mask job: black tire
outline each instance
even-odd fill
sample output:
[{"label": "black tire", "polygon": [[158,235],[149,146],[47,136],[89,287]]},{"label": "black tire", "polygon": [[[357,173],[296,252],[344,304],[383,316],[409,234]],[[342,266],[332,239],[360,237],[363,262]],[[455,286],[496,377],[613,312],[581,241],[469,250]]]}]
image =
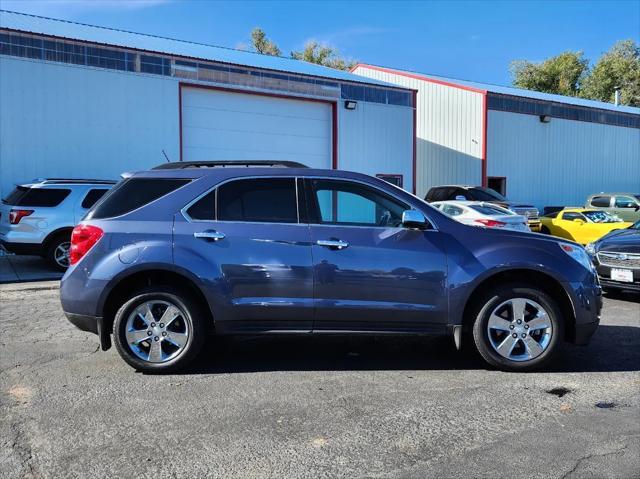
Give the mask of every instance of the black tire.
[{"label": "black tire", "polygon": [[540,232],[543,234],[549,235],[551,234],[549,229],[545,226],[541,226]]},{"label": "black tire", "polygon": [[45,252],[45,258],[50,265],[57,270],[63,272],[68,268],[68,256],[66,266],[60,263],[56,258],[56,254],[59,247],[67,246],[67,250],[70,245],[71,236],[71,232],[64,233],[56,234],[52,239],[48,240],[47,245]]},{"label": "black tire", "polygon": [[[185,367],[194,360],[201,350],[204,344],[206,336],[206,323],[209,317],[198,302],[189,294],[181,290],[165,286],[157,286],[147,288],[136,293],[119,308],[114,319],[113,332],[115,346],[122,359],[137,370],[148,373],[164,373],[177,371]],[[185,345],[178,355],[164,362],[155,363],[138,357],[129,346],[126,336],[127,321],[132,312],[139,306],[147,302],[156,300],[170,303],[179,309],[182,317],[190,333]]]},{"label": "black tire", "polygon": [[[496,368],[505,371],[516,371],[525,372],[539,369],[550,361],[560,349],[563,343],[564,333],[564,320],[560,309],[556,301],[543,291],[534,286],[523,284],[502,285],[486,293],[476,301],[473,311],[474,318],[473,333],[474,342],[478,351],[485,361]],[[551,326],[551,337],[544,351],[532,359],[517,361],[502,356],[494,348],[489,337],[488,326],[490,317],[496,308],[506,301],[516,298],[520,298],[532,300],[546,310]],[[525,347],[523,342],[517,347]]]}]

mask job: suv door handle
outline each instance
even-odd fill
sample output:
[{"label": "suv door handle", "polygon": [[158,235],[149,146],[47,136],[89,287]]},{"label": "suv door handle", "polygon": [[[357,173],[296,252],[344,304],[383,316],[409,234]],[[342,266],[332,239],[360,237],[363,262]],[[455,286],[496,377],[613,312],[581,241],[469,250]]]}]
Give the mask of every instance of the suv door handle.
[{"label": "suv door handle", "polygon": [[198,232],[194,232],[194,237],[200,239],[205,239],[214,241],[218,241],[224,238],[225,238],[225,234],[223,233],[218,232],[214,230],[205,230],[207,231]]},{"label": "suv door handle", "polygon": [[316,243],[317,245],[330,248],[332,249],[336,249],[340,250],[348,247],[350,243],[340,240],[336,240],[330,239],[332,240],[317,240]]}]

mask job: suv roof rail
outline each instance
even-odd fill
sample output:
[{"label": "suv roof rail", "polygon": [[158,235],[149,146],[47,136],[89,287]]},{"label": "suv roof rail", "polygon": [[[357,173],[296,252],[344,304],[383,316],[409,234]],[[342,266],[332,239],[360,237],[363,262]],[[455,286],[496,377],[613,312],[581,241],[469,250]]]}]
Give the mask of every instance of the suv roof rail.
[{"label": "suv roof rail", "polygon": [[113,180],[95,179],[66,178],[47,178],[43,179],[37,179],[33,182],[44,184],[114,184],[118,181]]},{"label": "suv roof rail", "polygon": [[302,163],[291,161],[267,160],[222,160],[220,161],[188,161],[172,162],[161,164],[152,168],[153,170],[164,169],[180,169],[195,168],[238,167],[242,168],[247,167],[263,167],[286,168],[309,168]]}]

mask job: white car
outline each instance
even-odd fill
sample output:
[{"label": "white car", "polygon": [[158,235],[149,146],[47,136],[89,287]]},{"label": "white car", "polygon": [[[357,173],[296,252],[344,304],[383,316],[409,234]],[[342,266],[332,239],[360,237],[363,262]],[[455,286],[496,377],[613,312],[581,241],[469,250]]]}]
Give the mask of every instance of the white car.
[{"label": "white car", "polygon": [[430,204],[449,216],[462,223],[474,226],[488,227],[520,231],[526,232],[530,232],[527,218],[510,210],[491,203],[471,201],[444,201],[440,202],[434,202]]},{"label": "white car", "polygon": [[87,212],[116,182],[108,180],[50,178],[34,180],[32,182],[19,185],[5,197],[0,205],[0,246],[9,252],[20,255],[42,255],[57,269],[63,271],[69,266],[69,252],[71,231]]}]

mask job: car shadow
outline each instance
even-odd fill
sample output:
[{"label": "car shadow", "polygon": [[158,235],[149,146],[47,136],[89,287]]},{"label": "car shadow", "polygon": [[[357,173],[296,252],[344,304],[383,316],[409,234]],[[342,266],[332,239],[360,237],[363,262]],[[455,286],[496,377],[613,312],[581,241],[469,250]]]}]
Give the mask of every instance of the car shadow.
[{"label": "car shadow", "polygon": [[[194,364],[180,374],[221,374],[278,371],[435,370],[486,370],[490,368],[471,347],[457,352],[450,337],[331,336],[309,336],[264,336],[224,338],[216,338],[209,341],[205,350]],[[549,366],[543,371],[552,373],[636,371],[640,370],[640,327],[602,325],[597,331],[589,345],[580,347],[567,344]]]}]

